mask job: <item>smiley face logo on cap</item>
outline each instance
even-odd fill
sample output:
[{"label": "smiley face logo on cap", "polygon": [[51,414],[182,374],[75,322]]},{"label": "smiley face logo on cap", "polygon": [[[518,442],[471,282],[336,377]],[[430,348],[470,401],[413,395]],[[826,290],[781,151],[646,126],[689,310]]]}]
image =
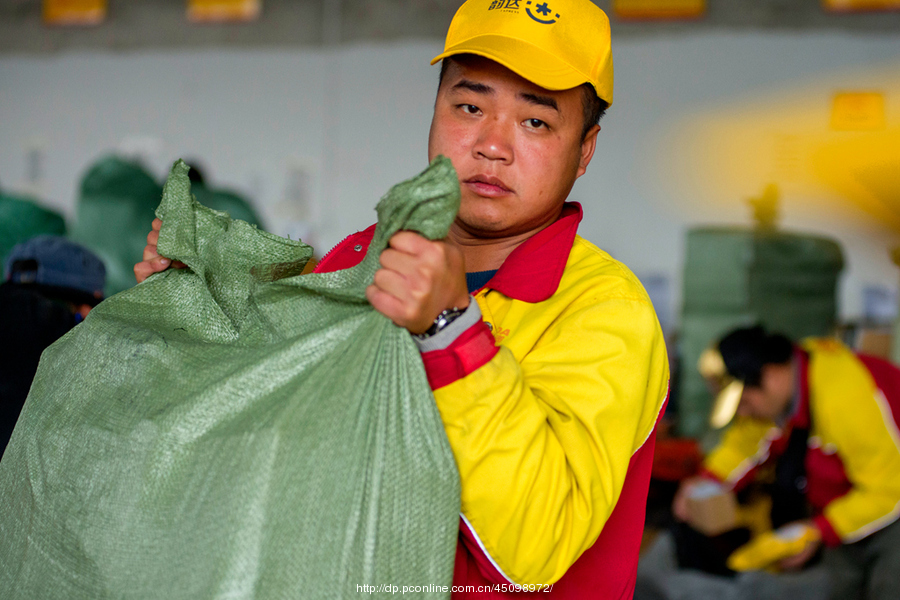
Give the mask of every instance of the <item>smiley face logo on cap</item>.
[{"label": "smiley face logo on cap", "polygon": [[[532,13],[530,8],[526,7],[526,12],[529,17],[535,21],[542,24],[553,24],[560,18],[560,14],[556,13],[554,15],[555,19],[543,19],[539,18]],[[548,3],[546,1],[535,5],[535,11],[544,17],[550,16],[553,11],[549,8]],[[533,2],[530,0],[525,3],[530,6]]]}]

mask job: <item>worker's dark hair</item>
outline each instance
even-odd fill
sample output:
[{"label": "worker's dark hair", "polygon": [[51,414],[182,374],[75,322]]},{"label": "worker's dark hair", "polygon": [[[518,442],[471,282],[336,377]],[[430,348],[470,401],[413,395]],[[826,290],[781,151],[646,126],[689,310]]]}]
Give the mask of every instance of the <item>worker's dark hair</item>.
[{"label": "worker's dark hair", "polygon": [[[585,83],[580,86],[583,98],[583,122],[582,141],[592,127],[597,124],[604,115],[610,104],[599,98],[593,86],[589,83]],[[439,87],[451,62],[459,62],[458,59],[468,57],[475,56],[470,54],[461,54],[444,58],[441,63],[439,78]]]},{"label": "worker's dark hair", "polygon": [[794,345],[790,339],[779,333],[767,333],[761,325],[751,327],[735,329],[722,338],[718,346],[727,370],[730,375],[742,381],[749,386],[760,386],[762,367],[767,364],[783,364],[788,362],[792,357]]}]

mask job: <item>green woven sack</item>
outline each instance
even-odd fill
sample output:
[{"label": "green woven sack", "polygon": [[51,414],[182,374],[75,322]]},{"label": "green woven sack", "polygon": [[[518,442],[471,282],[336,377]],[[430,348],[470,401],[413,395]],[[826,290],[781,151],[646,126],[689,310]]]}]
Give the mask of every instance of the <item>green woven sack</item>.
[{"label": "green woven sack", "polygon": [[372,309],[363,296],[390,236],[400,229],[413,229],[432,239],[444,237],[458,207],[458,185],[450,161],[439,157],[422,175],[394,187],[378,204],[379,224],[366,258],[355,268],[327,274],[298,275],[312,252],[308,246],[273,236],[202,206],[191,198],[186,164],[178,161],[169,177],[158,212],[164,223],[159,242],[160,253],[185,262],[190,269],[164,271],[100,304],[84,321],[44,353],[33,387],[0,466],[0,588],[3,598],[78,600],[82,599],[357,598],[365,586],[389,586],[367,597],[391,597],[394,586],[430,586],[422,598],[447,598],[437,587],[451,584],[459,516],[459,477],[418,352],[409,334]]}]

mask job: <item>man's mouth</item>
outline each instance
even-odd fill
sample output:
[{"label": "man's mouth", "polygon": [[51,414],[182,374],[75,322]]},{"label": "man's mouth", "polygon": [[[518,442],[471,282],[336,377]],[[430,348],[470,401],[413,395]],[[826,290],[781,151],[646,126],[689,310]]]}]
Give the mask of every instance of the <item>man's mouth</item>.
[{"label": "man's mouth", "polygon": [[463,181],[464,184],[480,195],[489,196],[499,196],[508,194],[514,192],[502,180],[496,177],[485,175],[476,175]]}]

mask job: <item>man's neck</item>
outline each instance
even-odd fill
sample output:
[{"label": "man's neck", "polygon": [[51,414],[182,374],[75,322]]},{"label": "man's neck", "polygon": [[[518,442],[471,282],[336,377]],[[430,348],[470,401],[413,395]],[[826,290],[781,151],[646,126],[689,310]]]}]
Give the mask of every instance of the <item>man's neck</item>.
[{"label": "man's neck", "polygon": [[513,237],[493,239],[475,238],[464,236],[454,236],[452,231],[450,237],[462,251],[465,259],[466,272],[475,272],[495,270],[500,268],[508,256],[520,245],[532,236],[531,233]]},{"label": "man's neck", "polygon": [[799,372],[798,374],[799,365],[796,357],[793,357],[790,362],[783,366],[785,370],[785,377],[789,377],[790,384],[789,385],[791,392],[777,421],[778,425],[782,426],[793,417],[797,410],[799,405],[800,399]]},{"label": "man's neck", "polygon": [[448,236],[449,240],[460,248],[464,255],[466,272],[475,272],[495,270],[500,268],[510,254],[517,248],[537,233],[555,222],[559,217],[562,211],[560,206],[560,213],[547,222],[527,231],[517,234],[495,238],[482,236],[469,231],[455,222],[451,226]]}]

